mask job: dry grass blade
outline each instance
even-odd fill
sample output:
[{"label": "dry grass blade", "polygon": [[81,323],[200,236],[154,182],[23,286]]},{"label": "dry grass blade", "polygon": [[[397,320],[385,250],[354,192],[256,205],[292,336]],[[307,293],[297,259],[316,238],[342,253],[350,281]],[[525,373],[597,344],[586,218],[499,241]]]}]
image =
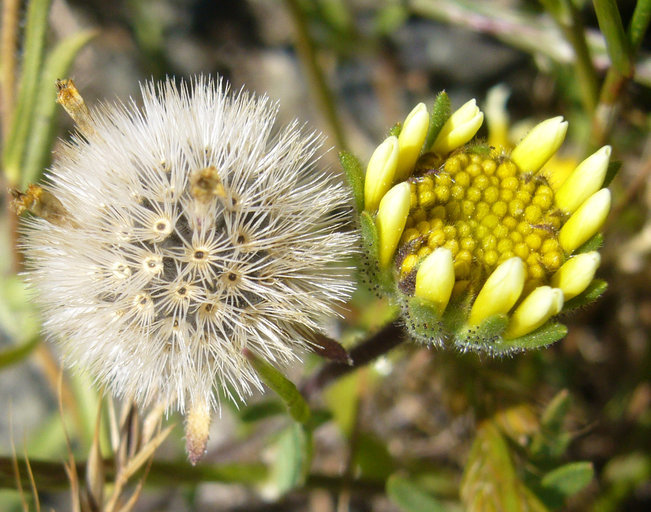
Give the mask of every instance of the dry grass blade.
[{"label": "dry grass blade", "polygon": [[62,423],[62,427],[68,455],[68,460],[64,465],[66,473],[70,482],[71,494],[71,504],[73,512],[81,512],[80,492],[79,482],[74,455],[72,451],[70,440],[65,423],[62,394],[63,382],[63,372],[60,368],[57,384],[57,399],[60,418]]},{"label": "dry grass blade", "polygon": [[103,392],[100,392],[94,432],[93,438],[88,457],[86,469],[86,483],[88,494],[89,503],[92,510],[102,510],[104,485],[104,470],[100,445],[100,431],[103,405],[102,400]]},{"label": "dry grass blade", "polygon": [[144,446],[135,456],[129,459],[125,466],[119,469],[115,480],[113,492],[105,508],[105,512],[112,512],[122,509],[117,509],[119,499],[123,488],[131,477],[135,474],[150,457],[152,457],[155,451],[169,434],[175,425],[171,425],[157,435]]},{"label": "dry grass blade", "polygon": [[163,442],[175,426],[174,424],[169,426],[146,444],[143,447],[134,457],[130,459],[124,470],[119,476],[119,478],[123,478],[125,482],[138,471],[147,460],[153,455],[155,451]]},{"label": "dry grass blade", "polygon": [[119,437],[119,446],[117,451],[116,468],[117,474],[121,473],[122,469],[137,452],[139,448],[140,442],[139,419],[137,409],[133,401],[129,401],[125,403],[120,420]]},{"label": "dry grass blade", "polygon": [[153,457],[151,457],[148,462],[147,466],[134,491],[127,502],[118,512],[131,512],[137,501],[142,491],[146,479],[150,469],[153,462]]},{"label": "dry grass blade", "polygon": [[11,407],[10,409],[9,417],[10,433],[10,442],[12,450],[12,462],[13,470],[16,480],[16,486],[20,496],[21,502],[24,512],[29,512],[29,508],[21,482],[21,478],[16,452],[13,434],[13,423],[12,419],[13,417]]},{"label": "dry grass blade", "polygon": [[108,411],[110,434],[112,452],[117,453],[119,448],[120,440],[119,429],[117,420],[117,416],[115,408],[115,401],[110,395],[108,398]]},{"label": "dry grass blade", "polygon": [[154,434],[158,432],[160,428],[161,420],[163,414],[166,408],[166,404],[159,404],[152,409],[145,418],[143,423],[142,434],[142,442],[145,443],[149,442],[154,435]]},{"label": "dry grass blade", "polygon": [[27,453],[26,449],[25,447],[24,456],[25,462],[31,487],[33,497],[35,506],[36,512],[40,512],[40,502],[39,498],[38,491],[32,470]]}]

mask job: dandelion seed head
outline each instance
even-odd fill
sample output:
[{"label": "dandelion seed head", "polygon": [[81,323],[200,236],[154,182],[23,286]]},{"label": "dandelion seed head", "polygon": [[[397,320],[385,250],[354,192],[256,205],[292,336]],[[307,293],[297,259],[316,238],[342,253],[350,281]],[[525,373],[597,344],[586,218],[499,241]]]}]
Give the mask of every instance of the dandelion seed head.
[{"label": "dandelion seed head", "polygon": [[148,83],[142,86],[142,104],[106,104],[92,112],[92,126],[66,144],[48,174],[46,188],[64,207],[71,222],[55,225],[39,217],[27,219],[23,242],[28,261],[27,275],[42,307],[45,331],[63,345],[67,363],[87,369],[117,395],[135,399],[141,406],[173,400],[180,412],[198,402],[213,410],[218,407],[218,388],[242,399],[261,383],[243,353],[244,348],[278,365],[294,360],[310,342],[309,332],[320,329],[324,317],[333,315],[335,305],[348,299],[352,286],[346,261],[356,249],[358,236],[349,229],[350,196],[336,175],[319,170],[319,153],[324,139],[318,133],[306,133],[297,122],[279,131],[273,131],[277,108],[269,99],[242,92],[231,94],[225,85],[200,76],[189,83]]}]

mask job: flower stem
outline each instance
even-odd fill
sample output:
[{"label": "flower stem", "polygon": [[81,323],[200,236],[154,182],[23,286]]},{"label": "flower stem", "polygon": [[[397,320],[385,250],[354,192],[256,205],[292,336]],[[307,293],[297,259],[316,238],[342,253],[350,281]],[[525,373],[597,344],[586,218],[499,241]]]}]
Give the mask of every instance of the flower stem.
[{"label": "flower stem", "polygon": [[330,130],[339,149],[343,150],[347,149],[346,141],[342,124],[337,113],[336,105],[321,68],[318,63],[315,48],[310,36],[305,16],[297,0],[284,0],[293,19],[296,35],[296,47],[301,60],[307,72],[313,91],[330,126]]}]

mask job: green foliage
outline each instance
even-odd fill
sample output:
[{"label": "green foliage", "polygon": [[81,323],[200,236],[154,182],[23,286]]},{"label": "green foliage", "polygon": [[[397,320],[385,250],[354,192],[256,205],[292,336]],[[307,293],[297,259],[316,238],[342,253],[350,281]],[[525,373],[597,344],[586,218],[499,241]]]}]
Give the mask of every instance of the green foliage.
[{"label": "green foliage", "polygon": [[506,441],[494,422],[487,420],[478,426],[476,436],[465,466],[460,492],[462,500],[468,512],[475,512],[507,510],[511,512],[544,512],[548,510],[540,501],[525,485],[517,475],[512,456]]},{"label": "green foliage", "polygon": [[311,432],[298,423],[292,423],[282,431],[275,445],[276,454],[270,477],[275,488],[280,494],[284,494],[293,489],[300,486],[304,483],[310,468],[312,449],[312,439]]},{"label": "green foliage", "polygon": [[294,384],[279,371],[270,364],[248,351],[247,356],[253,365],[258,374],[265,384],[277,394],[283,401],[291,417],[297,422],[304,425],[308,423],[311,415],[309,406]]},{"label": "green foliage", "polygon": [[582,491],[594,478],[594,468],[591,462],[577,462],[564,465],[557,468],[544,475],[540,482],[541,488],[540,494],[546,504],[551,507],[556,508],[562,507],[566,499]]},{"label": "green foliage", "polygon": [[396,474],[387,479],[386,490],[390,500],[397,505],[405,512],[443,512],[447,510],[437,499],[429,494],[416,483],[405,477]]},{"label": "green foliage", "polygon": [[67,75],[75,57],[84,46],[95,37],[96,33],[92,31],[83,31],[70,36],[59,43],[46,57],[35,98],[36,103],[26,145],[26,149],[22,166],[21,186],[24,187],[37,181],[44,169],[49,163],[56,125],[55,116],[57,109],[56,98],[55,81],[59,78]]},{"label": "green foliage", "polygon": [[24,152],[31,129],[34,109],[37,103],[38,88],[41,76],[41,72],[47,27],[47,18],[51,0],[34,0],[29,3],[25,30],[24,51],[23,63],[17,103],[13,118],[10,132],[4,145],[4,152],[3,159],[6,175],[9,183],[14,185],[20,183],[21,167],[24,156]]}]

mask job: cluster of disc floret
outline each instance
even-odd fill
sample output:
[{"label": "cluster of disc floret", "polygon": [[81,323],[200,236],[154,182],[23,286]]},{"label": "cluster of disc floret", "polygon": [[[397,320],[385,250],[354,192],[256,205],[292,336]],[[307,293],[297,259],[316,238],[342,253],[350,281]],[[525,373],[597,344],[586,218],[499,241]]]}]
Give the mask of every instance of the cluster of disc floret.
[{"label": "cluster of disc floret", "polygon": [[404,319],[413,337],[425,342],[499,354],[550,344],[565,335],[565,327],[553,320],[560,312],[593,300],[604,291],[606,284],[593,278],[600,261],[598,233],[610,209],[610,192],[604,187],[611,149],[606,145],[582,162],[567,176],[560,176],[548,162],[563,142],[568,124],[560,117],[549,119],[536,126],[513,150],[470,142],[484,120],[473,99],[450,116],[447,96],[440,94],[431,113],[420,103],[374,152],[364,173],[348,154],[341,159],[357,191],[362,229],[367,249],[370,283],[382,292],[391,296],[403,307]]}]

